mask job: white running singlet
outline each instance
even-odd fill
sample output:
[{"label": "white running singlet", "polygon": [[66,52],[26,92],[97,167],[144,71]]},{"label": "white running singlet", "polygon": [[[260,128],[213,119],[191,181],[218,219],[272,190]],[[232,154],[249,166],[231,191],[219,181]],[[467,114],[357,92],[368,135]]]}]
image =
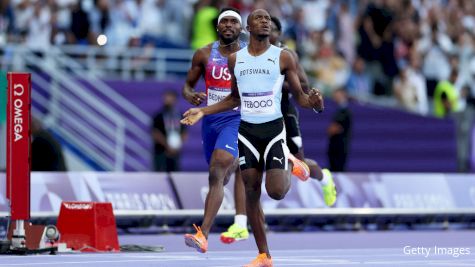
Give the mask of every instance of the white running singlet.
[{"label": "white running singlet", "polygon": [[251,123],[258,124],[268,122],[282,117],[281,106],[282,90],[282,86],[285,76],[280,73],[280,56],[282,49],[272,45],[264,53],[256,57],[249,54],[247,47],[237,51],[234,72],[241,100],[241,120]]}]

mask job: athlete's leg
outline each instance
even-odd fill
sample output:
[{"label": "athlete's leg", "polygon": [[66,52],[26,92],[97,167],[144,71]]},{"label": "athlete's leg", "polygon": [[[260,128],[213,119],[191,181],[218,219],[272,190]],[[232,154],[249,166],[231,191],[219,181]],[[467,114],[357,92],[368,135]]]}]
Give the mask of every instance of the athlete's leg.
[{"label": "athlete's leg", "polygon": [[238,155],[237,136],[237,130],[239,126],[239,120],[233,121],[229,121],[220,125],[211,125],[203,123],[202,134],[203,132],[203,143],[207,160],[209,164],[209,190],[205,202],[204,217],[202,227],[195,227],[198,233],[194,234],[185,234],[185,243],[189,246],[194,248],[203,253],[207,251],[207,238],[213,222],[222,203],[224,195],[224,186],[229,179],[229,174],[234,171],[236,159]]},{"label": "athlete's leg", "polygon": [[[272,198],[276,200],[280,200],[284,198],[288,191],[289,191],[290,187],[291,172],[289,170],[277,169],[271,169],[266,171],[266,184],[265,184],[268,195]],[[292,163],[289,162],[290,167]]]},{"label": "athlete's leg", "polygon": [[235,172],[234,195],[235,203],[235,207],[236,211],[233,224],[229,226],[227,230],[220,235],[220,239],[223,243],[228,244],[234,243],[236,241],[240,241],[248,239],[249,233],[247,225],[246,204],[245,190],[244,183],[242,179],[241,170],[240,172],[239,167]]},{"label": "athlete's leg", "polygon": [[205,236],[207,237],[210,229],[223,200],[224,194],[224,186],[229,179],[229,175],[235,170],[237,161],[238,153],[237,135],[239,124],[239,120],[227,122],[225,127],[221,128],[216,141],[210,164],[209,173],[209,190],[205,204],[205,211],[203,223],[201,228]]},{"label": "athlete's leg", "polygon": [[216,149],[212,154],[210,166],[209,171],[209,190],[205,201],[204,218],[201,227],[203,234],[207,237],[210,229],[218,211],[222,203],[224,195],[224,182],[229,170],[233,165],[235,158],[231,154],[226,151],[220,149]]},{"label": "athlete's leg", "polygon": [[234,243],[236,241],[240,241],[248,239],[249,235],[247,224],[246,206],[246,202],[244,182],[243,182],[238,160],[236,160],[236,168],[231,168],[235,170],[234,195],[234,199],[235,207],[236,212],[234,218],[234,223],[229,226],[227,230],[220,235],[220,239],[223,243],[228,244]]},{"label": "athlete's leg", "polygon": [[288,155],[289,151],[284,140],[285,136],[285,131],[274,138],[273,138],[266,148],[264,156],[266,169],[266,191],[270,197],[276,200],[280,200],[284,198],[290,188],[291,171],[293,166],[293,162],[289,160]]},{"label": "athlete's leg", "polygon": [[307,158],[306,159],[304,155],[304,151],[303,147],[300,147],[297,153],[294,154],[295,157],[305,162],[308,166],[310,170],[310,177],[319,181],[321,181],[323,178],[322,168],[319,165],[315,160]]},{"label": "athlete's leg", "polygon": [[266,236],[265,229],[265,219],[263,211],[261,206],[260,199],[261,194],[262,172],[254,168],[252,169],[242,170],[243,182],[244,180],[246,195],[246,209],[250,224],[255,238],[259,253],[266,253],[270,257]]},{"label": "athlete's leg", "polygon": [[271,127],[266,127],[262,125],[258,125],[247,123],[242,121],[239,130],[239,160],[242,177],[245,186],[246,198],[246,212],[255,238],[259,253],[264,253],[270,258],[265,231],[265,220],[260,201],[262,180],[262,170],[265,169],[263,157],[265,148],[265,144],[263,141],[268,130],[272,131]]},{"label": "athlete's leg", "polygon": [[246,215],[245,188],[240,169],[238,167],[235,173],[235,177],[234,192],[235,203],[236,215]]}]

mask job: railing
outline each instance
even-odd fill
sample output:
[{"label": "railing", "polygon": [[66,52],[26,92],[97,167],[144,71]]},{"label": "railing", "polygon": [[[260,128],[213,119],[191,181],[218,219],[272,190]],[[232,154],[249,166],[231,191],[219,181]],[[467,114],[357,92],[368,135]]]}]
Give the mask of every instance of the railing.
[{"label": "railing", "polygon": [[167,49],[145,48],[129,48],[113,47],[77,46],[64,46],[58,47],[63,53],[59,55],[69,58],[74,58],[79,64],[67,67],[72,70],[83,70],[94,74],[100,77],[115,78],[126,79],[124,80],[135,79],[140,80],[150,78],[162,80],[172,76],[177,76],[182,77],[186,75],[193,54],[193,50],[183,49]]},{"label": "railing", "polygon": [[143,136],[149,137],[150,117],[111,88],[101,80],[91,71],[81,69],[81,64],[65,55],[60,49],[54,48],[44,53],[40,56],[24,47],[9,47],[0,59],[3,66],[9,71],[27,71],[32,73],[32,110],[33,114],[43,120],[46,127],[51,129],[104,170],[115,171],[146,171],[150,169],[151,141]]}]

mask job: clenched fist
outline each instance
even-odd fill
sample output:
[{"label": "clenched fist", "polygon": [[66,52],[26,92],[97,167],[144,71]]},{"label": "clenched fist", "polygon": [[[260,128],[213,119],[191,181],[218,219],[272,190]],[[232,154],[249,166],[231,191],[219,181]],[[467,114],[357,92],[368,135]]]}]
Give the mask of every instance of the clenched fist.
[{"label": "clenched fist", "polygon": [[324,102],[323,97],[320,91],[321,90],[315,89],[317,88],[313,88],[308,91],[309,99],[309,101],[314,110],[315,110],[318,112],[322,112],[324,109]]},{"label": "clenched fist", "polygon": [[202,92],[194,92],[190,93],[184,93],[183,95],[186,100],[191,104],[197,106],[201,104],[206,98],[206,94]]}]

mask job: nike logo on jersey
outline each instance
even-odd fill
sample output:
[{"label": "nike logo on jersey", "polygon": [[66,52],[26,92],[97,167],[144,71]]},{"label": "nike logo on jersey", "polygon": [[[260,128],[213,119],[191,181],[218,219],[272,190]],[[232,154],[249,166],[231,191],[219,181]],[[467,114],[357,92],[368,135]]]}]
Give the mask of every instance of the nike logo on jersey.
[{"label": "nike logo on jersey", "polygon": [[273,157],[273,161],[274,160],[281,162],[279,163],[282,164],[283,157],[281,158]]},{"label": "nike logo on jersey", "polygon": [[273,60],[270,58],[267,59],[267,60],[275,64],[275,57]]},{"label": "nike logo on jersey", "polygon": [[227,144],[226,143],[225,147],[234,151],[235,151],[235,148],[232,147]]},{"label": "nike logo on jersey", "polygon": [[246,63],[242,61],[238,61],[240,62],[237,62],[237,64],[241,64]]}]

